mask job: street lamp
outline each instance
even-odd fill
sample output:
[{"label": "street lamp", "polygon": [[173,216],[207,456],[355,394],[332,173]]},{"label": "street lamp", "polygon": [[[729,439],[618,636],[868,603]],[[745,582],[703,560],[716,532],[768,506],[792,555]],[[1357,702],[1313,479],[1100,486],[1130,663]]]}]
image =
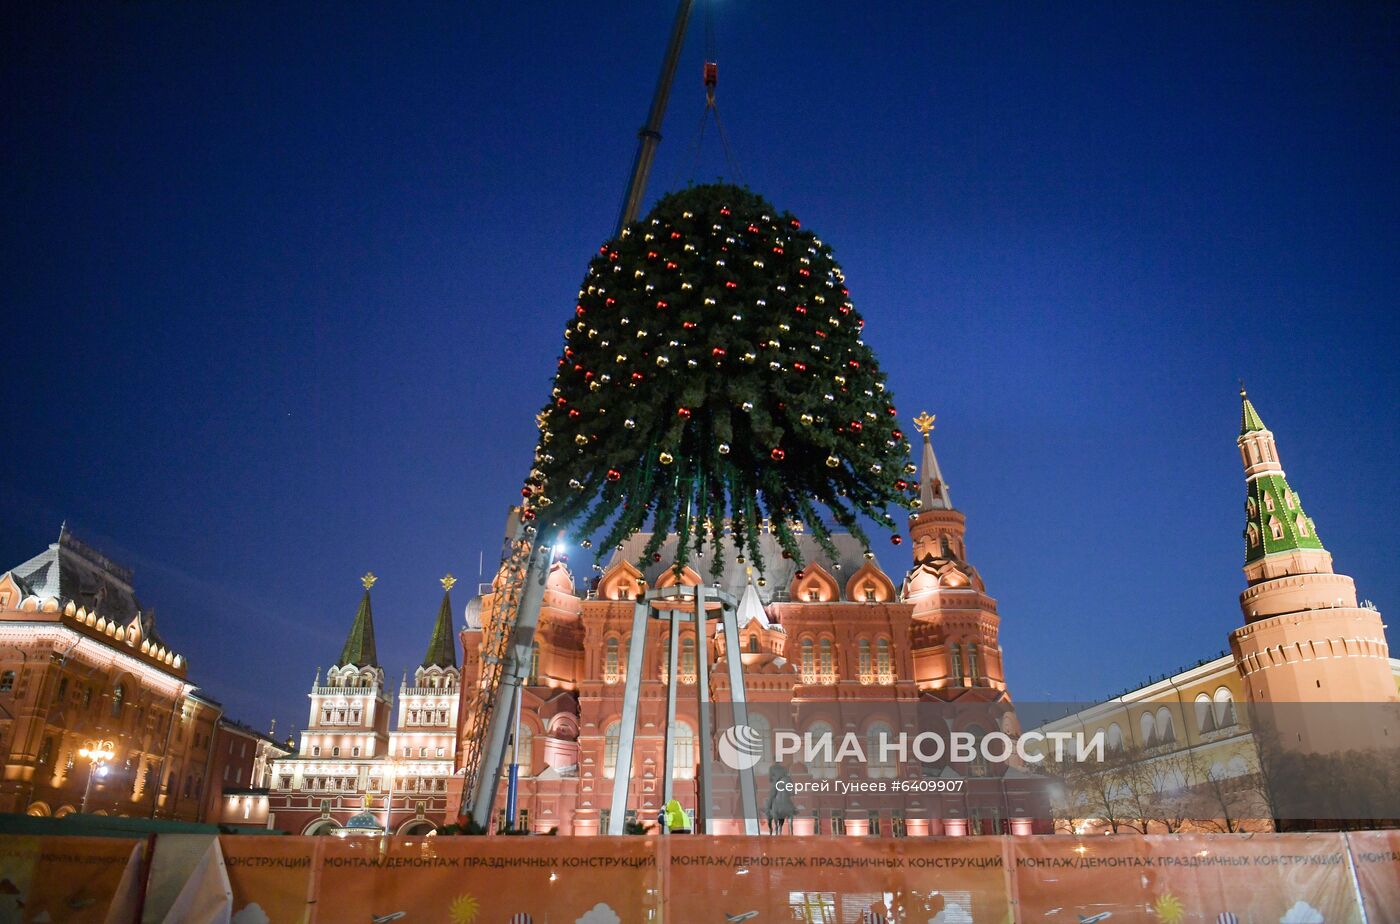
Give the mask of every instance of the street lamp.
[{"label": "street lamp", "polygon": [[107,770],[106,763],[115,756],[114,745],[111,740],[97,740],[89,742],[79,750],[79,754],[90,762],[89,773],[81,805],[81,812],[86,814],[94,776],[105,777]]}]

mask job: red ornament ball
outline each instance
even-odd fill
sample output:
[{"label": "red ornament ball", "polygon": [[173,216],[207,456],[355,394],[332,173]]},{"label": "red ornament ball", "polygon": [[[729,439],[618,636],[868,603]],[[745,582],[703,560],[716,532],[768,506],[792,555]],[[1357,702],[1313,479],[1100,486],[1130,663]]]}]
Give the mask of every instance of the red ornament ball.
[{"label": "red ornament ball", "polygon": [[901,536],[897,535],[892,535],[890,538],[891,543],[895,545],[901,545],[903,540]]},{"label": "red ornament ball", "polygon": [[786,455],[782,448],[774,448],[770,453],[770,457],[775,461],[782,461]]},{"label": "red ornament ball", "polygon": [[661,562],[662,558],[661,554],[658,552],[652,554],[652,558],[653,562],[657,563]]},{"label": "red ornament ball", "polygon": [[857,421],[852,421],[849,425],[850,429],[854,432],[859,432],[863,429],[863,425],[861,421],[855,420]]},{"label": "red ornament ball", "polygon": [[677,411],[678,416],[684,419],[690,419],[692,415],[691,409],[684,407],[680,407]]},{"label": "red ornament ball", "polygon": [[615,469],[609,469],[606,474],[607,481],[614,482],[620,480],[621,476],[621,472]]}]

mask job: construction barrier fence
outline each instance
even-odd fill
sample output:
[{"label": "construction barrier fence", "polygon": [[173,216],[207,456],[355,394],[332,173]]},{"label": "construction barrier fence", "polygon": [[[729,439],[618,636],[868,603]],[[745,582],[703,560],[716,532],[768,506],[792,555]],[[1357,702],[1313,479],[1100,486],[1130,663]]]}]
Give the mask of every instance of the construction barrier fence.
[{"label": "construction barrier fence", "polygon": [[854,924],[999,924],[1003,922],[1280,924],[1400,922],[1400,831],[1307,834],[904,838],[810,837],[312,837],[162,835],[151,839],[0,836],[0,922],[182,922],[186,924],[392,924],[632,924],[642,922]]}]

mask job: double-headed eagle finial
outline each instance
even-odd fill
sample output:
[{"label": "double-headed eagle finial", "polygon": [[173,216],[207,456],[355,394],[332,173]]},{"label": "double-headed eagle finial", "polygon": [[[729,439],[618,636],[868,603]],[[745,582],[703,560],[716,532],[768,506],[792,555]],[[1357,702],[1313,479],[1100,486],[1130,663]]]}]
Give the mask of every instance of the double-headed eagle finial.
[{"label": "double-headed eagle finial", "polygon": [[445,591],[449,592],[458,581],[454,576],[449,573],[439,580]]},{"label": "double-headed eagle finial", "polygon": [[376,575],[371,571],[366,573],[360,580],[365,590],[367,591],[375,584],[378,579]]},{"label": "double-headed eagle finial", "polygon": [[914,424],[917,430],[926,437],[934,428],[934,423],[937,415],[930,415],[927,411],[923,411],[921,414],[913,419]]}]

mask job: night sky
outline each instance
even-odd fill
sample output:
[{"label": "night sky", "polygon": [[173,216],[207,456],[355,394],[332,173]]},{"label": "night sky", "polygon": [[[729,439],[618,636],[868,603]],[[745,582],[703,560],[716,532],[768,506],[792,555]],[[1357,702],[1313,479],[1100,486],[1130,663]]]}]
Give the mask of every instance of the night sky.
[{"label": "night sky", "polygon": [[[55,540],[61,523],[136,571],[137,591],[202,688],[244,721],[301,728],[313,673],[338,655],[368,569],[381,576],[373,596],[380,657],[394,684],[423,657],[446,571],[456,573],[459,620],[484,555],[489,579],[508,502],[517,497],[575,293],[591,253],[611,232],[673,12],[672,4],[107,3],[31,4],[9,8],[0,48],[3,346],[0,350],[0,569],[22,562]],[[1101,697],[1220,652],[1240,618],[1244,482],[1236,447],[1239,376],[1278,439],[1286,470],[1338,566],[1392,619],[1400,617],[1397,259],[1400,247],[1400,10],[1395,4],[879,4],[721,0],[710,7],[721,111],[741,179],[833,244],[902,414],[937,413],[935,444],[956,505],[969,515],[969,554],[999,602],[1008,679],[1016,699]],[[707,16],[696,13],[648,195],[731,173],[712,129],[696,157]],[[897,578],[909,554],[880,540],[875,551]]]}]

